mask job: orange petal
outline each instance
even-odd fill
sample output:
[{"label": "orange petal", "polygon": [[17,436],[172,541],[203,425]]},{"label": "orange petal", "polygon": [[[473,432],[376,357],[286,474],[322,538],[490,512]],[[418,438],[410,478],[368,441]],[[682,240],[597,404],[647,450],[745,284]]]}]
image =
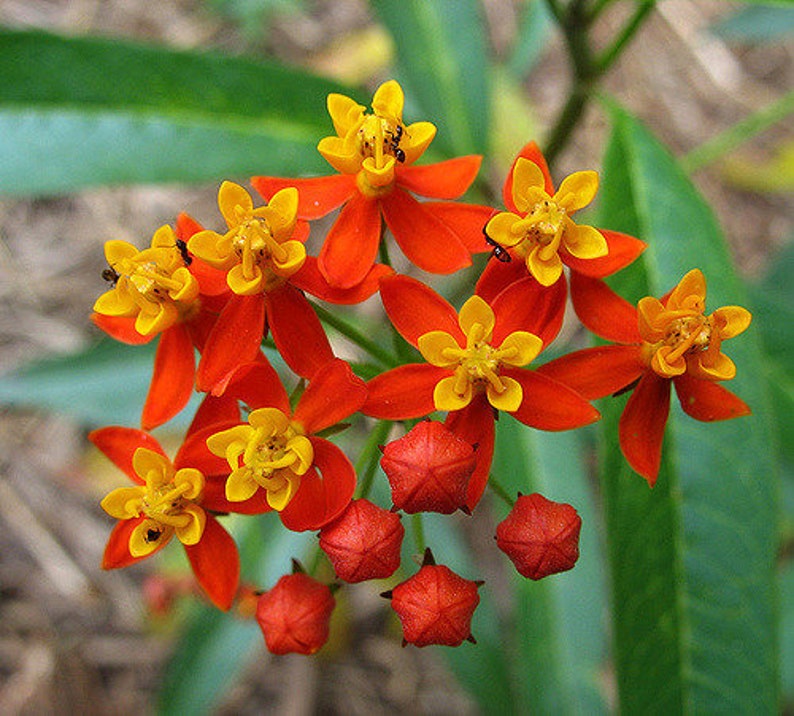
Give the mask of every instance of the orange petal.
[{"label": "orange petal", "polygon": [[637,309],[614,292],[601,280],[588,277],[574,272],[571,277],[571,297],[574,308],[581,322],[591,331],[602,338],[619,343],[638,343],[642,340],[639,333]]},{"label": "orange petal", "polygon": [[265,323],[265,300],[262,294],[248,296],[233,295],[224,308],[208,338],[198,365],[197,376],[197,386],[199,390],[217,395],[222,394],[235,371],[240,365],[254,360],[258,353],[263,336]]},{"label": "orange petal", "polygon": [[352,372],[350,366],[343,360],[335,359],[328,362],[315,373],[297,404],[293,417],[304,429],[307,434],[315,434],[340,422],[359,410],[366,400],[367,394],[366,384]]},{"label": "orange petal", "polygon": [[445,424],[457,435],[472,445],[476,445],[475,457],[476,461],[474,470],[467,485],[466,500],[466,507],[470,512],[476,507],[483,493],[488,480],[494,452],[495,430],[494,412],[484,395],[480,393],[465,408],[448,414]]},{"label": "orange petal", "polygon": [[338,174],[328,176],[304,178],[288,178],[257,176],[251,179],[252,186],[268,201],[279,191],[288,187],[297,187],[299,198],[297,215],[299,219],[312,220],[322,217],[329,213],[352,197],[356,191],[356,184],[355,175]]},{"label": "orange petal", "polygon": [[647,367],[642,360],[640,347],[635,345],[611,345],[584,349],[563,356],[537,368],[537,373],[544,375],[568,386],[589,400],[600,398],[614,393],[630,385],[641,376]]},{"label": "orange petal", "polygon": [[518,210],[513,201],[513,195],[512,191],[513,181],[513,173],[515,165],[519,158],[523,157],[535,163],[542,171],[545,181],[545,191],[549,196],[553,196],[555,192],[553,182],[546,161],[537,144],[533,141],[525,145],[519,152],[513,162],[507,175],[506,181],[503,186],[503,199],[505,207],[510,211],[516,213]]},{"label": "orange petal", "polygon": [[379,202],[357,193],[344,206],[328,234],[318,257],[320,270],[331,285],[340,288],[350,288],[362,282],[375,262],[381,237],[381,223]]},{"label": "orange petal", "polygon": [[608,249],[607,255],[598,258],[588,259],[578,259],[562,248],[561,253],[564,263],[569,266],[572,270],[594,278],[602,278],[608,276],[629,265],[644,251],[647,246],[644,242],[629,235],[598,228],[600,232],[606,240]]},{"label": "orange petal", "polygon": [[260,353],[255,361],[244,365],[236,371],[225,392],[243,402],[249,409],[253,410],[263,407],[275,407],[286,415],[291,413],[289,398],[278,374],[264,355]]},{"label": "orange petal", "polygon": [[[153,552],[142,557],[134,557],[130,554],[129,545],[130,536],[134,529],[146,518],[143,516],[121,521],[116,524],[109,538],[103,555],[102,568],[107,570],[127,567],[140,561],[151,555]],[[167,543],[164,540],[161,545],[155,548],[155,552]]]},{"label": "orange petal", "polygon": [[317,259],[309,255],[300,271],[289,278],[293,285],[309,294],[329,303],[345,305],[355,304],[365,301],[378,291],[380,279],[395,272],[391,267],[381,264],[374,264],[365,277],[362,282],[350,288],[340,288],[330,285],[319,269]]},{"label": "orange petal", "polygon": [[629,398],[619,421],[619,438],[621,449],[630,466],[646,480],[652,488],[657,480],[661,459],[661,451],[665,428],[669,412],[670,380],[660,378],[652,371],[647,371]]},{"label": "orange petal", "polygon": [[449,303],[429,287],[416,279],[403,275],[396,274],[381,280],[381,298],[385,309],[393,325],[402,336],[416,348],[418,344],[418,338],[426,333],[437,330],[450,333],[461,345],[465,345],[465,338],[459,327],[457,313]]},{"label": "orange petal", "polygon": [[427,364],[407,364],[381,374],[367,383],[368,393],[367,400],[361,409],[362,413],[372,417],[389,420],[402,420],[427,416],[435,411],[433,393],[436,383],[450,375],[450,371]]},{"label": "orange petal", "polygon": [[237,399],[225,393],[221,396],[214,396],[207,393],[198,408],[188,429],[188,435],[192,434],[219,423],[230,423],[237,424],[240,420],[240,410]]},{"label": "orange petal", "polygon": [[466,191],[474,180],[479,170],[483,158],[478,155],[468,155],[428,165],[410,166],[396,165],[396,182],[398,186],[422,196],[439,199],[456,199]]},{"label": "orange petal", "polygon": [[405,191],[397,188],[388,195],[381,199],[381,206],[386,223],[404,254],[413,264],[425,271],[438,274],[450,274],[471,264],[470,253],[452,230],[422,204]]},{"label": "orange petal", "polygon": [[503,367],[501,373],[516,380],[522,386],[523,398],[520,408],[511,414],[522,423],[537,429],[552,431],[568,430],[589,424],[599,419],[600,413],[578,393],[553,379],[535,371],[516,368]]},{"label": "orange petal", "polygon": [[423,208],[431,213],[449,228],[463,244],[470,253],[481,253],[490,251],[494,248],[485,241],[484,229],[490,218],[496,213],[494,209],[488,206],[455,202],[426,202],[422,204]]},{"label": "orange petal", "polygon": [[311,305],[302,292],[289,284],[284,284],[279,289],[266,293],[267,320],[274,342],[284,360],[293,371],[304,378],[310,379],[319,368],[335,357],[321,323]]},{"label": "orange petal", "polygon": [[516,281],[529,277],[525,262],[513,255],[509,262],[503,262],[491,257],[476,284],[475,293],[490,303],[500,292]]},{"label": "orange petal", "polygon": [[114,316],[110,316],[94,312],[91,315],[92,322],[103,331],[116,340],[129,345],[139,345],[149,343],[159,334],[153,333],[146,335],[141,334],[135,329],[136,317]]},{"label": "orange petal", "polygon": [[208,515],[204,531],[198,543],[194,545],[185,545],[185,550],[197,580],[215,606],[225,611],[231,607],[239,585],[240,565],[238,550],[233,539],[213,516]]},{"label": "orange petal", "polygon": [[749,406],[734,394],[717,383],[693,377],[687,373],[674,379],[674,383],[677,395],[684,412],[698,420],[707,422],[730,419],[751,414]]},{"label": "orange petal", "polygon": [[497,295],[491,303],[496,319],[492,343],[498,346],[510,334],[516,331],[525,331],[540,337],[544,346],[548,346],[558,334],[563,322],[566,300],[566,283],[564,278],[549,287],[543,287],[531,277],[525,277],[511,284]]},{"label": "orange petal", "polygon": [[[173,462],[174,468],[178,470],[186,468],[198,469],[204,476],[228,476],[230,469],[225,457],[219,457],[213,454],[209,449],[205,441],[212,435],[240,424],[240,413],[238,408],[235,414],[230,414],[228,419],[215,422],[202,428],[194,430],[185,438]],[[214,400],[221,400],[221,398],[214,398]],[[208,505],[211,510],[215,508]],[[207,397],[213,399],[212,395]]]},{"label": "orange petal", "polygon": [[132,459],[136,450],[141,447],[146,448],[166,457],[165,453],[157,440],[146,432],[137,429],[117,426],[111,426],[92,431],[88,436],[89,440],[134,482],[143,485],[144,481],[137,474],[133,468]]},{"label": "orange petal", "polygon": [[281,520],[287,528],[295,531],[316,530],[339,516],[348,506],[356,487],[356,475],[352,464],[340,449],[328,441],[317,437],[310,437],[314,452],[313,468],[302,476],[300,487],[289,503],[280,513]]},{"label": "orange petal", "polygon": [[161,334],[155,357],[152,379],[143,410],[141,422],[143,430],[150,430],[168,421],[185,407],[193,391],[195,374],[195,361],[193,344],[189,333],[183,325],[177,324]]},{"label": "orange petal", "polygon": [[180,212],[176,219],[176,226],[175,231],[176,237],[180,240],[187,242],[189,238],[196,233],[203,230],[203,226],[191,216],[184,212]]}]

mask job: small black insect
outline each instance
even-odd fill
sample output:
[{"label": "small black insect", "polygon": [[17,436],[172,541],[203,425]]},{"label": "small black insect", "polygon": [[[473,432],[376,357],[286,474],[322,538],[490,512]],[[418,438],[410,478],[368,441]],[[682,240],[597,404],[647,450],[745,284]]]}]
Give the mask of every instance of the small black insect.
[{"label": "small black insect", "polygon": [[192,262],[192,258],[188,252],[187,243],[181,239],[177,239],[175,244],[177,249],[178,249],[186,266],[189,266]]},{"label": "small black insect", "polygon": [[499,261],[503,263],[509,263],[512,259],[508,251],[489,236],[486,231],[485,225],[482,230],[486,242],[493,247],[492,255]]},{"label": "small black insect", "polygon": [[108,266],[101,273],[102,278],[113,286],[115,286],[120,276],[112,267]]},{"label": "small black insect", "polygon": [[397,161],[404,164],[406,157],[405,152],[399,148],[399,144],[403,135],[404,127],[399,123],[390,138],[389,148]]},{"label": "small black insect", "polygon": [[146,533],[145,540],[147,543],[156,542],[162,536],[162,532],[158,530],[149,528]]}]

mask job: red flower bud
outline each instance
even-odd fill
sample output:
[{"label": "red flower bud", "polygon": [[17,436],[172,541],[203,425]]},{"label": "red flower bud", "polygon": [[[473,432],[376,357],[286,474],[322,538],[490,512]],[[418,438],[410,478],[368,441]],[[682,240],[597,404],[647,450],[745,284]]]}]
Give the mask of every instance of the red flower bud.
[{"label": "red flower bud", "polygon": [[520,495],[509,515],[497,526],[496,533],[497,545],[511,560],[520,574],[535,580],[573,568],[579,556],[578,542],[582,520],[571,505],[550,501],[538,493],[526,496]]},{"label": "red flower bud", "polygon": [[281,577],[273,588],[259,597],[256,613],[256,617],[264,635],[267,648],[271,653],[280,655],[289,653],[312,654],[319,650],[328,639],[330,617],[335,605],[335,600],[329,587],[301,572]]},{"label": "red flower bud", "polygon": [[439,422],[427,420],[419,423],[407,434],[383,447],[381,465],[390,483],[394,507],[409,513],[426,511],[449,514],[466,505],[466,489],[476,463],[474,447]]},{"label": "red flower bud", "polygon": [[445,566],[434,564],[429,549],[425,554],[425,562],[418,573],[382,596],[391,597],[391,604],[400,619],[403,630],[403,647],[409,642],[419,647],[433,644],[458,646],[465,640],[476,642],[471,633],[471,619],[480,600],[478,590],[482,582],[463,579]]},{"label": "red flower bud", "polygon": [[319,535],[319,546],[329,557],[339,578],[352,583],[391,576],[399,566],[401,546],[405,531],[399,516],[374,504],[365,498],[352,501],[343,513],[335,520],[321,529]]}]

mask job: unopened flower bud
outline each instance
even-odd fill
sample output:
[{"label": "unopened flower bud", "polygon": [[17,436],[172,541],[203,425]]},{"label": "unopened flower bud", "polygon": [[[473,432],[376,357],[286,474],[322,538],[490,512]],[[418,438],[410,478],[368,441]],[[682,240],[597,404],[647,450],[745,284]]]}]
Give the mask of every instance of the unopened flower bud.
[{"label": "unopened flower bud", "polygon": [[427,420],[419,423],[407,435],[384,446],[381,465],[390,483],[394,507],[407,513],[434,512],[449,514],[466,505],[466,489],[476,463],[474,447],[439,422]]},{"label": "unopened flower bud", "polygon": [[267,648],[271,653],[279,655],[290,653],[296,653],[308,655],[317,652],[328,640],[330,618],[335,605],[335,600],[328,586],[301,572],[281,577],[273,588],[260,596],[256,612],[256,617],[264,635]]},{"label": "unopened flower bud", "polygon": [[398,515],[382,508],[365,499],[352,500],[345,511],[335,520],[321,529],[319,535],[319,546],[328,556],[339,579],[353,583],[392,576],[399,566],[401,546],[405,531]]},{"label": "unopened flower bud", "polygon": [[574,508],[568,504],[552,502],[538,493],[524,496],[520,495],[509,515],[497,526],[496,533],[497,545],[511,560],[520,574],[535,580],[573,568],[579,556],[578,544],[581,525],[581,519]]},{"label": "unopened flower bud", "polygon": [[403,630],[403,645],[410,643],[420,647],[435,644],[450,646],[458,646],[465,640],[476,642],[471,633],[471,619],[480,600],[478,590],[482,582],[464,579],[445,566],[434,564],[431,553],[428,549],[425,554],[425,561],[418,573],[382,596],[390,597],[392,607],[400,619]]}]

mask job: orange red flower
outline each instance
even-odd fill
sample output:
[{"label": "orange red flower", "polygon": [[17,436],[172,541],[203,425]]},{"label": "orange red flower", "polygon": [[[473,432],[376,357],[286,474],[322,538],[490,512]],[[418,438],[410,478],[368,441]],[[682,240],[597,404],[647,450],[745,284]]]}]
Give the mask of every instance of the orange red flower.
[{"label": "orange red flower", "polygon": [[695,269],[686,274],[675,288],[660,300],[652,297],[643,298],[635,308],[599,280],[583,276],[573,277],[578,290],[573,294],[580,318],[592,332],[617,344],[581,350],[552,361],[539,369],[540,373],[566,383],[588,398],[593,399],[630,389],[632,393],[619,420],[619,438],[622,451],[631,466],[653,486],[658,476],[664,432],[669,410],[670,384],[674,385],[684,412],[701,421],[723,420],[750,414],[749,406],[717,383],[735,377],[735,365],[721,350],[722,342],[743,332],[750,325],[751,315],[746,309],[736,306],[721,307],[709,315],[705,314],[706,282],[701,270]]}]

